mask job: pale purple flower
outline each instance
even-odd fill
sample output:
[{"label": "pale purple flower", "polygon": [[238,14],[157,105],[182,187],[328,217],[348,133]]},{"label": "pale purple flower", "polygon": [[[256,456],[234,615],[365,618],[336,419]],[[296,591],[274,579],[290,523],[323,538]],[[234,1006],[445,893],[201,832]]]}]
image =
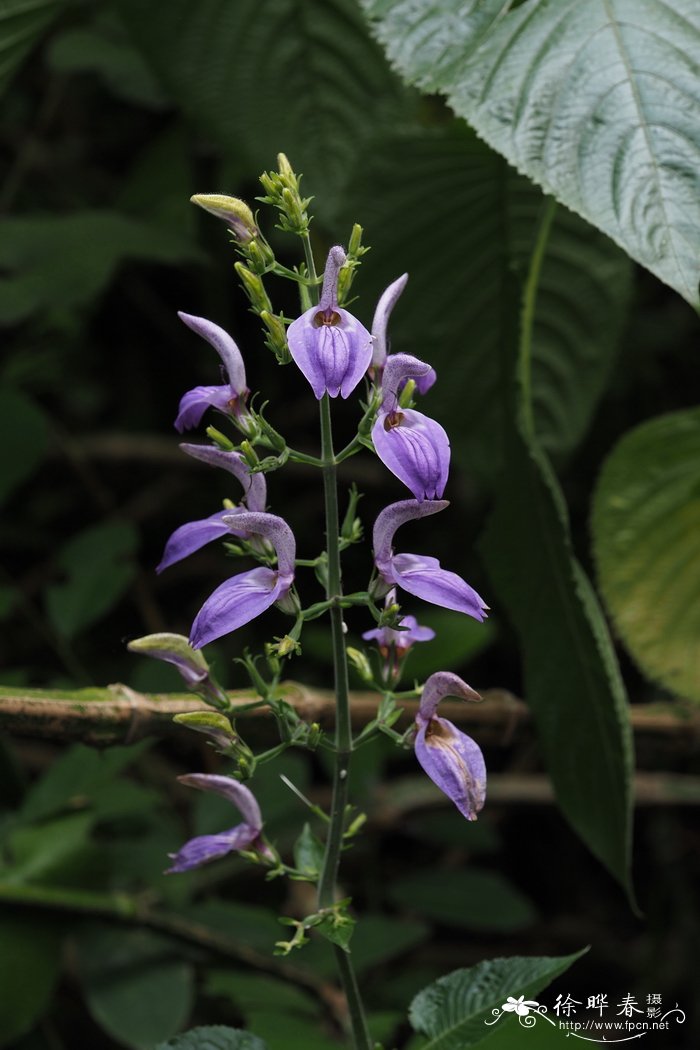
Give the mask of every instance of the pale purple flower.
[{"label": "pale purple flower", "polygon": [[177,778],[181,783],[194,788],[219,794],[238,808],[243,818],[243,822],[226,831],[216,834],[199,836],[187,841],[176,854],[169,854],[173,864],[165,873],[180,873],[200,866],[234,851],[243,850],[254,850],[266,857],[273,856],[261,837],[263,823],[259,806],[251,791],[240,782],[225,776],[205,774],[188,774]]},{"label": "pale purple flower", "polygon": [[288,327],[287,336],[291,356],[310,384],[317,399],[328,393],[330,397],[348,397],[359,383],[369,366],[372,352],[372,337],[358,319],[337,304],[337,291],[338,273],[346,258],[343,248],[336,246],[329,251],[319,304],[306,311]]},{"label": "pale purple flower", "polygon": [[[371,328],[373,343],[371,366],[371,372],[376,383],[381,384],[384,369],[387,361],[388,349],[387,329],[389,317],[408,280],[408,274],[405,273],[386,288],[379,299],[375,312]],[[414,377],[417,391],[421,394],[425,394],[436,381],[436,373],[432,367],[426,373]],[[405,384],[406,378],[400,384],[399,393]]]},{"label": "pale purple flower", "polygon": [[382,656],[387,656],[393,648],[399,657],[405,656],[412,646],[419,642],[430,641],[435,637],[435,633],[431,628],[419,625],[414,616],[406,615],[399,622],[400,630],[388,627],[376,628],[363,633],[362,638],[369,641],[375,640]]},{"label": "pale purple flower", "polygon": [[296,545],[291,529],[280,517],[266,513],[244,511],[238,514],[225,514],[222,519],[225,524],[270,541],[277,553],[278,568],[258,567],[230,578],[218,587],[203,604],[192,625],[190,643],[194,649],[199,649],[210,642],[237,629],[255,618],[276,602],[284,609],[288,604],[287,600],[294,578]]},{"label": "pale purple flower", "polygon": [[403,500],[390,505],[379,514],[374,525],[373,538],[375,564],[380,577],[386,589],[396,586],[433,604],[467,614],[480,621],[485,620],[488,607],[474,589],[455,573],[442,569],[438,560],[434,557],[412,554],[393,554],[393,542],[395,531],[407,521],[435,514],[449,506],[448,501],[429,501]]},{"label": "pale purple flower", "polygon": [[393,474],[404,482],[418,500],[441,498],[447,481],[450,461],[450,445],[446,432],[440,424],[417,410],[399,408],[399,388],[407,378],[427,375],[430,366],[409,355],[397,354],[387,358],[382,379],[383,402],[372,429],[372,440],[378,456]]},{"label": "pale purple flower", "polygon": [[197,426],[207,408],[212,407],[229,416],[240,416],[245,414],[245,402],[249,392],[247,387],[244,363],[237,345],[228,333],[214,323],[203,318],[179,312],[178,315],[185,324],[209,343],[218,353],[228,380],[227,384],[216,386],[199,386],[185,393],[180,402],[178,415],[175,421],[175,428],[180,432]]},{"label": "pale purple flower", "polygon": [[[186,523],[174,531],[167,541],[162,558],[156,569],[158,573],[193,553],[214,540],[230,534],[248,539],[249,533],[231,523],[230,519],[245,512],[243,507],[218,510],[208,517]],[[181,448],[189,455],[203,462],[226,469],[238,479],[243,487],[247,511],[264,511],[267,497],[265,477],[261,472],[251,474],[243,456],[235,450],[225,451],[214,446],[182,444]]]},{"label": "pale purple flower", "polygon": [[482,698],[457,675],[447,672],[439,672],[430,676],[425,684],[416,717],[415,752],[419,762],[427,774],[468,820],[475,820],[485,801],[486,781],[486,769],[482,753],[477,744],[448,720],[438,716],[436,712],[439,702],[448,695],[471,701],[478,701]]}]

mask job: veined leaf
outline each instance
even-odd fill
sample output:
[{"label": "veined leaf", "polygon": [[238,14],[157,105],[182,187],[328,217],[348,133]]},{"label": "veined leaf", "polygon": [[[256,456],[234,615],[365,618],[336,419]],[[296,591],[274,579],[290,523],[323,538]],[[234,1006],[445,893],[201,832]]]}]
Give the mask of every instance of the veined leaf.
[{"label": "veined leaf", "polygon": [[409,0],[360,0],[393,64],[412,85],[445,95],[450,106],[516,168],[612,238],[631,255],[696,306],[700,305],[700,121],[700,8],[695,0],[534,0],[527,0],[516,7],[508,0],[435,0],[428,5]]},{"label": "veined leaf", "polygon": [[[467,129],[456,123],[443,130],[396,133],[381,149],[363,156],[341,211],[347,223],[360,216],[371,248],[358,279],[364,303],[371,303],[391,280],[408,270],[410,279],[390,319],[391,350],[411,353],[432,363],[439,379],[424,402],[427,411],[445,422],[455,449],[455,459],[490,481],[501,462],[506,407],[502,372],[511,334],[505,319],[518,309],[519,290],[512,271],[526,271],[542,205],[542,193],[514,172]],[[579,218],[559,208],[552,230],[536,305],[532,381],[538,439],[551,454],[561,458],[576,447],[584,434],[615,360],[617,340],[626,312],[631,266],[621,250]]]},{"label": "veined leaf", "polygon": [[245,154],[252,166],[271,168],[279,151],[287,152],[297,171],[306,173],[308,189],[322,197],[343,182],[360,145],[378,125],[388,127],[405,105],[405,91],[389,70],[378,46],[371,40],[354,0],[266,0],[263,17],[258,0],[201,0],[195,5],[186,0],[170,0],[167,19],[157,7],[144,5],[137,0],[117,0],[134,42],[186,112],[227,150]]},{"label": "veined leaf", "polygon": [[672,413],[641,425],[623,437],[604,465],[595,491],[592,520],[594,549],[601,591],[628,649],[644,672],[681,696],[700,701],[700,474],[700,409]]},{"label": "veined leaf", "polygon": [[255,1035],[245,1031],[216,1025],[195,1028],[165,1043],[159,1043],[155,1050],[267,1050],[267,1044]]}]

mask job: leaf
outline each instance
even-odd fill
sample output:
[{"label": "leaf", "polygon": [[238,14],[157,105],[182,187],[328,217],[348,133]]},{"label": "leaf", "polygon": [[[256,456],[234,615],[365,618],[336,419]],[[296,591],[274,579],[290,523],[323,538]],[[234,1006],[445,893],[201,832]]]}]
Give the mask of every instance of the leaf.
[{"label": "leaf", "polygon": [[39,1020],[49,1006],[60,970],[61,929],[44,916],[25,912],[14,913],[3,907],[0,911],[0,941],[2,948],[0,955],[0,1047],[6,1046],[25,1033]]},{"label": "leaf", "polygon": [[32,476],[43,459],[48,441],[48,423],[46,415],[33,400],[20,391],[4,386],[0,391],[0,501],[4,500],[18,486]]},{"label": "leaf", "polygon": [[524,692],[535,718],[544,758],[555,787],[558,802],[574,829],[623,886],[629,889],[629,859],[631,828],[632,743],[625,691],[605,621],[595,595],[572,550],[567,513],[557,481],[542,454],[527,447],[521,435],[514,435],[508,468],[480,546],[497,593],[507,607],[519,636],[524,662]]},{"label": "leaf", "polygon": [[137,45],[188,116],[236,157],[245,152],[249,166],[270,168],[278,151],[287,152],[297,171],[305,173],[310,191],[324,189],[326,194],[343,182],[360,146],[379,127],[388,127],[405,107],[405,94],[397,78],[392,76],[378,47],[371,39],[353,0],[266,0],[263,19],[257,0],[201,0],[195,6],[187,0],[171,0],[166,20],[155,7],[145,6],[137,0],[119,0],[117,5]]},{"label": "leaf", "polygon": [[138,534],[131,524],[124,522],[105,522],[78,533],[60,551],[56,561],[67,577],[66,582],[49,586],[46,592],[47,610],[55,630],[67,638],[71,638],[97,621],[112,609],[129,587],[135,575],[136,567],[131,557],[137,545]]},{"label": "leaf", "polygon": [[134,1050],[151,1050],[154,1042],[172,1037],[186,1020],[193,1002],[193,974],[191,966],[177,959],[169,942],[153,934],[139,930],[121,930],[108,927],[94,926],[81,931],[76,941],[78,968],[88,1008],[99,1025],[120,1043]]},{"label": "leaf", "polygon": [[311,878],[317,877],[321,869],[324,857],[324,846],[312,832],[309,824],[305,823],[294,847],[294,865]]},{"label": "leaf", "polygon": [[[382,148],[359,157],[357,168],[341,213],[347,223],[361,217],[371,249],[357,278],[363,302],[375,302],[384,287],[406,269],[411,279],[390,318],[391,352],[409,352],[433,364],[439,379],[420,407],[446,425],[454,448],[453,460],[491,485],[502,460],[504,420],[503,356],[509,353],[508,313],[519,308],[519,292],[512,273],[526,270],[542,206],[541,192],[514,173],[469,130],[455,122],[440,131],[411,130],[387,137]],[[560,208],[555,218],[535,313],[532,382],[538,436],[549,453],[563,459],[580,442],[610,375],[629,295],[631,265],[621,251],[583,221]]]},{"label": "leaf", "polygon": [[270,1047],[288,1050],[339,1050],[339,1043],[323,1036],[320,1023],[314,1023],[307,1018],[278,1012],[268,1003],[264,1009],[247,1013],[246,1023],[263,1037]]},{"label": "leaf", "polygon": [[448,926],[477,930],[507,932],[517,931],[532,925],[537,916],[531,901],[499,873],[474,869],[441,871],[433,868],[427,871],[413,872],[393,883],[388,893],[392,902],[410,911]]},{"label": "leaf", "polygon": [[490,1032],[483,1022],[492,1019],[492,1009],[501,1007],[509,996],[531,998],[572,965],[587,949],[564,957],[516,957],[487,960],[467,969],[458,970],[440,979],[418,994],[410,1005],[409,1018],[413,1028],[431,1039],[421,1050],[462,1050],[479,1042]]},{"label": "leaf", "polygon": [[667,415],[641,425],[624,436],[604,464],[594,495],[592,522],[593,543],[599,583],[607,605],[631,655],[646,674],[681,696],[700,701],[700,503],[700,409],[691,409]]},{"label": "leaf", "polygon": [[89,307],[109,284],[124,259],[140,259],[168,264],[199,260],[200,256],[189,239],[163,227],[108,211],[73,211],[69,216],[48,214],[19,218],[4,218],[0,220],[0,310],[0,326],[14,325],[36,313],[47,312],[52,323],[64,318],[77,308]]},{"label": "leaf", "polygon": [[92,822],[90,813],[74,813],[36,826],[17,828],[9,837],[8,843],[13,860],[11,874],[13,881],[53,881],[51,877],[70,858],[81,851],[87,843]]},{"label": "leaf", "polygon": [[700,198],[699,188],[700,128],[696,117],[700,104],[700,12],[694,0],[563,0],[529,0],[515,7],[507,0],[435,0],[427,7],[410,0],[361,0],[392,63],[408,81],[426,91],[443,93],[452,109],[472,125],[479,135],[520,171],[620,244],[631,255],[697,307],[700,272]]},{"label": "leaf", "polygon": [[193,1029],[165,1043],[159,1043],[155,1050],[267,1050],[267,1044],[256,1036],[246,1031],[220,1026],[206,1026]]},{"label": "leaf", "polygon": [[4,0],[0,13],[0,92],[4,92],[16,71],[27,55],[41,38],[50,24],[63,10],[63,4],[58,0]]}]

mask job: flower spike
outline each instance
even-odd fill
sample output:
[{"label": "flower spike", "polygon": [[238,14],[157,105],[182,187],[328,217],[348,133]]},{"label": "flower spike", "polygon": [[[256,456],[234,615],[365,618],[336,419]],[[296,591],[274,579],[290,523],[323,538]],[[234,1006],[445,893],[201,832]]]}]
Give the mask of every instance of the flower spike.
[{"label": "flower spike", "polygon": [[243,784],[226,776],[203,774],[188,774],[177,778],[187,786],[218,794],[237,807],[243,817],[243,822],[220,834],[198,836],[185,843],[177,853],[169,855],[174,864],[165,873],[178,873],[190,870],[237,850],[252,849],[267,857],[273,856],[261,837],[263,823],[259,806],[251,791]]},{"label": "flower spike", "polygon": [[399,408],[399,390],[408,377],[425,377],[430,370],[430,366],[409,355],[397,354],[387,358],[382,379],[382,405],[372,429],[372,438],[377,455],[393,474],[404,482],[418,500],[441,498],[447,481],[450,461],[450,444],[446,433],[440,424],[417,410]]},{"label": "flower spike", "polygon": [[448,501],[427,501],[405,500],[389,505],[379,514],[375,523],[373,536],[375,563],[384,588],[398,587],[433,604],[467,614],[480,621],[485,620],[488,608],[476,591],[455,573],[442,569],[438,560],[434,557],[411,554],[394,554],[392,545],[395,531],[407,521],[431,515],[444,509],[449,505]]},{"label": "flower spike", "polygon": [[337,304],[337,291],[338,273],[346,258],[342,247],[336,246],[329,251],[319,305],[308,310],[290,325],[287,334],[289,349],[292,357],[310,384],[317,399],[328,393],[330,397],[348,397],[359,383],[369,366],[372,352],[372,337],[358,319]]},{"label": "flower spike", "polygon": [[457,675],[447,672],[439,672],[430,676],[425,685],[416,718],[417,732],[415,742],[416,757],[424,770],[437,786],[451,799],[462,814],[470,821],[475,820],[485,801],[486,781],[486,768],[481,750],[471,738],[456,728],[453,723],[435,714],[438,705],[447,695],[478,702],[482,698]]}]

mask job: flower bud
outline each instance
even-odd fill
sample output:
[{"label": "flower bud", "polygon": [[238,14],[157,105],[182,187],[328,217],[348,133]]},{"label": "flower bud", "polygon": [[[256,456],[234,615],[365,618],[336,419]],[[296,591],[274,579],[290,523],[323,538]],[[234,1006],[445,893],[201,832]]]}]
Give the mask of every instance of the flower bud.
[{"label": "flower bud", "polygon": [[272,305],[266,292],[262,281],[259,275],[254,273],[241,262],[236,262],[235,268],[243,285],[245,291],[254,309],[258,314],[263,310],[271,312]]},{"label": "flower bud", "polygon": [[226,223],[238,242],[246,245],[260,235],[252,212],[248,205],[243,201],[237,198],[222,194],[197,194],[189,198],[192,202]]},{"label": "flower bud", "polygon": [[220,750],[226,750],[237,740],[237,736],[228,718],[219,713],[199,711],[179,714],[174,717],[173,721],[210,737]]},{"label": "flower bud", "polygon": [[374,681],[371,667],[368,658],[364,652],[353,647],[347,647],[346,651],[348,660],[364,682],[370,684]]}]

